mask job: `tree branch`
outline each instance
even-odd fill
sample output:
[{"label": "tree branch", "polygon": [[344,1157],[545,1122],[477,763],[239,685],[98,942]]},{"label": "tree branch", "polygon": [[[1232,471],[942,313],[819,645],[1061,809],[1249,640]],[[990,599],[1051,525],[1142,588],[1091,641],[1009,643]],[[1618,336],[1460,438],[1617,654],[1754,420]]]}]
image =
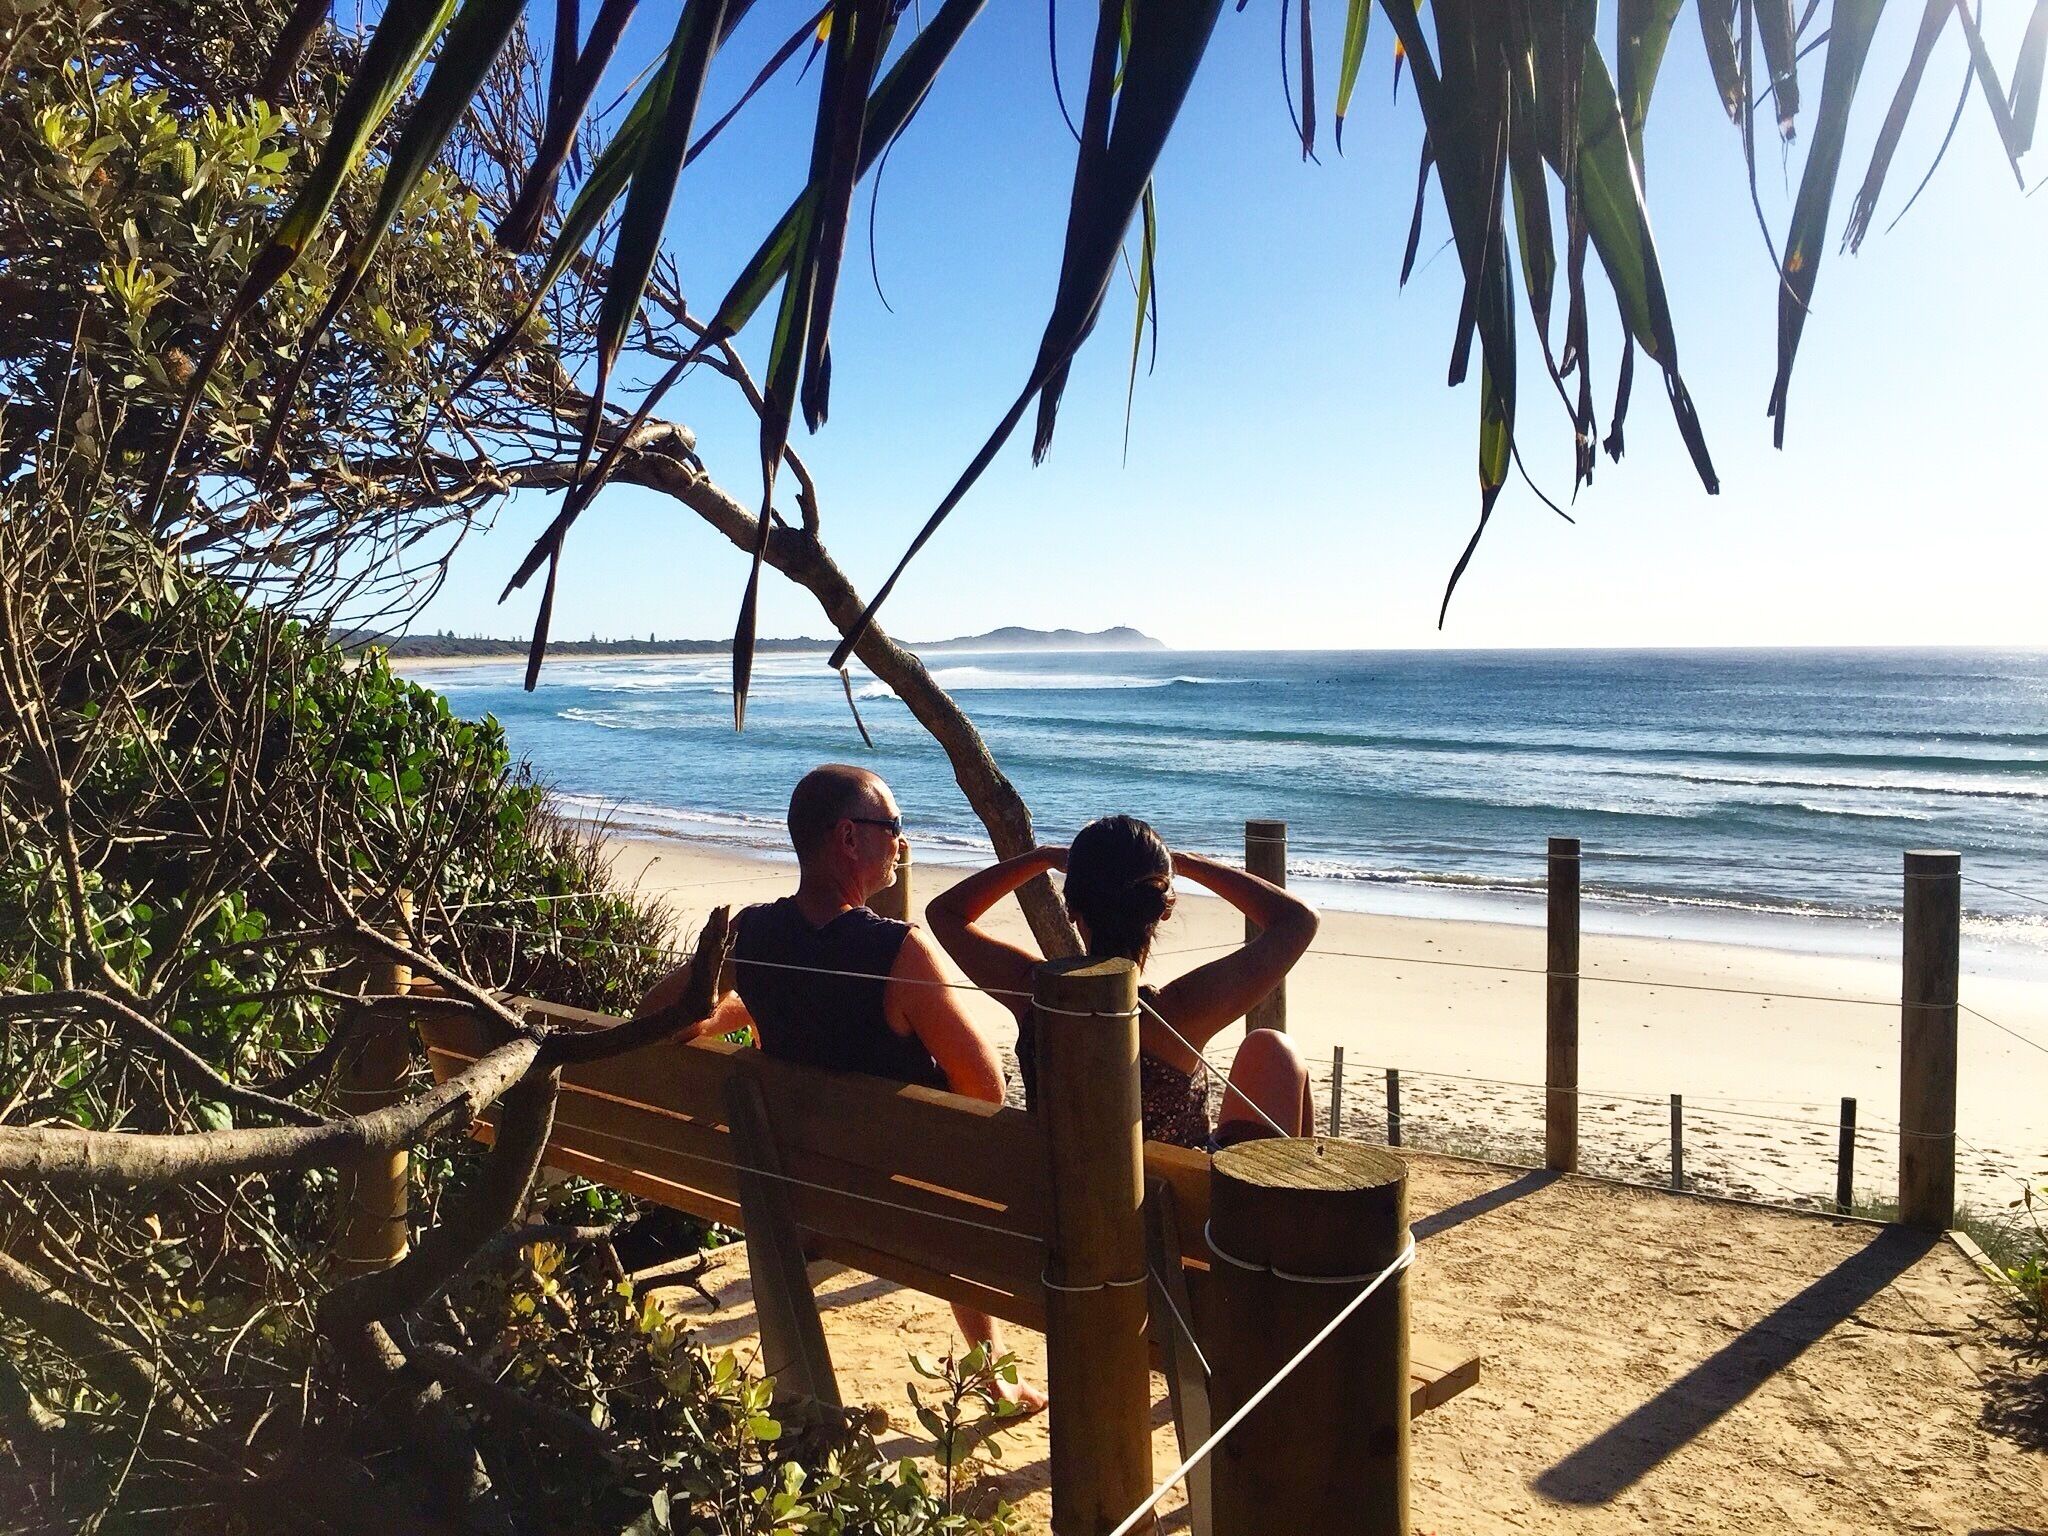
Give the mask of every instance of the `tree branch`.
[{"label": "tree branch", "polygon": [[0,1128],[0,1178],[44,1181],[61,1187],[130,1192],[205,1179],[337,1164],[411,1143],[429,1131],[469,1125],[533,1067],[540,1045],[522,1037],[492,1050],[462,1072],[416,1098],[355,1117],[327,1121],[316,1126],[176,1134],[140,1134],[60,1128]]}]

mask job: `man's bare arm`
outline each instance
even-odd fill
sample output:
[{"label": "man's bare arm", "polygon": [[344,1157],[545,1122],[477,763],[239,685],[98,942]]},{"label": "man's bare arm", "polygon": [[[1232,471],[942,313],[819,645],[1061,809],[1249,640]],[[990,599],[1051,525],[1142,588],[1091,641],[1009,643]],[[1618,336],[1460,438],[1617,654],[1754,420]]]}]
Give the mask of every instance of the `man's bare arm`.
[{"label": "man's bare arm", "polygon": [[963,1008],[939,965],[930,939],[920,930],[913,928],[899,951],[884,1002],[892,1026],[907,1026],[939,1065],[952,1092],[994,1103],[1003,1102],[1004,1086],[1000,1060],[994,1045]]}]

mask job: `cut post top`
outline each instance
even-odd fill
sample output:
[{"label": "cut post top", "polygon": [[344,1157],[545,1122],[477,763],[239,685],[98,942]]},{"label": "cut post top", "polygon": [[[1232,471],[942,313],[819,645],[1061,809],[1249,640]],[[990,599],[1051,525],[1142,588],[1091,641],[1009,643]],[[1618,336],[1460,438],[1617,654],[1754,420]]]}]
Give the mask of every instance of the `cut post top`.
[{"label": "cut post top", "polygon": [[1112,988],[1121,985],[1120,978],[1128,973],[1135,977],[1137,968],[1133,962],[1120,956],[1098,958],[1085,956],[1074,956],[1043,961],[1034,969],[1035,992],[1042,999],[1049,995],[1045,982],[1052,976],[1076,983],[1095,984]]},{"label": "cut post top", "polygon": [[1547,839],[1547,853],[1550,858],[1569,858],[1576,859],[1581,856],[1581,841],[1578,837],[1552,836]]},{"label": "cut post top", "polygon": [[1406,1162],[1388,1150],[1325,1137],[1259,1139],[1240,1143],[1217,1152],[1212,1168],[1212,1232],[1215,1243],[1246,1263],[1277,1266],[1300,1275],[1346,1276],[1374,1271],[1394,1260],[1407,1238]]}]

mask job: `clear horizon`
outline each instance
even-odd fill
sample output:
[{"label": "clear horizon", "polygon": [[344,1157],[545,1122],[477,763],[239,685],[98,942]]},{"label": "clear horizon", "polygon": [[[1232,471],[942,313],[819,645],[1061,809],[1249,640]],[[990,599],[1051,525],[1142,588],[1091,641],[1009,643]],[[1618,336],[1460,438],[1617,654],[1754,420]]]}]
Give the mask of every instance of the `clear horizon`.
[{"label": "clear horizon", "polygon": [[[2048,553],[2035,468],[2048,314],[2039,277],[2048,200],[2019,194],[1981,101],[1972,96],[1942,168],[1896,232],[1883,231],[1936,151],[1966,58],[1956,28],[1940,44],[1863,254],[1839,254],[1839,207],[1792,388],[1786,450],[1773,451],[1764,406],[1775,362],[1775,278],[1750,209],[1738,140],[1715,100],[1696,27],[1674,33],[1647,133],[1646,178],[1686,373],[1724,486],[1718,499],[1701,491],[1650,368],[1637,378],[1623,461],[1602,460],[1568,527],[1513,481],[1438,634],[1436,605],[1475,519],[1474,386],[1443,388],[1460,283],[1434,190],[1414,279],[1396,287],[1422,129],[1410,95],[1391,101],[1389,31],[1374,27],[1341,158],[1325,136],[1319,165],[1303,165],[1287,119],[1266,21],[1228,14],[1158,174],[1160,326],[1156,372],[1140,377],[1123,450],[1131,295],[1117,290],[1079,359],[1047,464],[1012,444],[908,573],[881,620],[892,635],[958,635],[982,631],[992,588],[1015,623],[1094,630],[1125,622],[1182,649],[1426,649],[2037,646],[2048,642],[2037,578]],[[1074,151],[1052,93],[1042,17],[996,9],[982,17],[890,160],[874,228],[883,305],[866,266],[867,186],[835,322],[833,420],[795,443],[819,483],[825,544],[861,593],[870,594],[1008,403],[1030,363],[1056,274]],[[690,512],[649,492],[614,487],[586,515],[568,544],[554,620],[556,634],[730,633],[747,559]],[[778,79],[682,180],[670,244],[693,299],[717,294],[802,179],[816,75]],[[537,592],[494,599],[555,501],[521,495],[468,544],[414,629],[529,634]],[[751,508],[759,497],[755,418],[721,380],[687,380],[669,409],[694,429],[711,477]],[[1570,437],[1525,313],[1520,444],[1532,476],[1555,497],[1570,487]],[[1843,181],[1859,180],[1916,18],[1887,15],[1851,127]],[[774,40],[749,20],[713,72],[706,113],[728,105]],[[830,630],[810,595],[771,574],[763,588],[762,633]],[[1760,141],[1760,192],[1781,235],[1812,120],[1786,162]],[[1619,352],[1611,307],[1594,283],[1594,388],[1605,432]],[[1994,7],[1984,21],[1994,57],[2014,57],[2026,9]],[[1084,76],[1088,30],[1078,13],[1061,32],[1067,78]],[[643,19],[611,74],[622,84],[659,42]],[[766,349],[765,321],[738,338],[750,363]],[[1317,71],[1327,122],[1334,56]]]}]

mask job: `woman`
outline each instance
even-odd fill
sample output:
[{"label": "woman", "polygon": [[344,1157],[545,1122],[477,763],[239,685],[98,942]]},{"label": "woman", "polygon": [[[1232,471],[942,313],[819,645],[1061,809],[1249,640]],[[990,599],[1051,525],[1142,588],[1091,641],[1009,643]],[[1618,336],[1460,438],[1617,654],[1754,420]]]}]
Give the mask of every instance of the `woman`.
[{"label": "woman", "polygon": [[1043,871],[1064,871],[1066,907],[1091,958],[1123,957],[1144,968],[1159,926],[1173,910],[1172,879],[1183,876],[1228,901],[1261,930],[1257,938],[1157,989],[1140,984],[1140,1063],[1145,1137],[1206,1151],[1254,1136],[1313,1132],[1307,1070],[1288,1036],[1270,1029],[1248,1032],[1236,1054],[1214,1131],[1207,1114],[1207,1074],[1199,1054],[1210,1040],[1267,995],[1308,947],[1319,925],[1316,913],[1298,898],[1252,875],[1196,855],[1172,852],[1147,823],[1127,816],[1111,816],[1085,826],[1068,849],[1041,847],[970,876],[928,903],[925,918],[934,936],[973,982],[991,994],[1027,993],[1009,1004],[1019,1019],[1019,1054],[1028,1097],[1033,1093],[1032,970],[1043,957],[986,932],[976,924],[997,903]]}]

